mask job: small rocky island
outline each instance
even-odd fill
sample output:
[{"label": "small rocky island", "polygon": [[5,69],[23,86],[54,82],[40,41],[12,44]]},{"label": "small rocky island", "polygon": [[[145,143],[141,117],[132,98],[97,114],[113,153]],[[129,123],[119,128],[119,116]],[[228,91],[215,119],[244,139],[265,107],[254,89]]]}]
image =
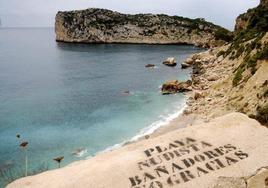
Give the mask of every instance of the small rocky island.
[{"label": "small rocky island", "polygon": [[176,16],[171,16],[160,14],[155,15],[151,14],[135,14],[137,15],[123,14],[105,9],[89,8],[91,9],[72,11],[58,12],[56,16],[55,30],[56,34],[56,40],[61,42],[86,43],[135,43],[158,44],[190,44],[202,47],[212,47],[224,44],[230,33],[229,31],[221,27],[208,22],[201,18],[197,19],[192,19]]}]

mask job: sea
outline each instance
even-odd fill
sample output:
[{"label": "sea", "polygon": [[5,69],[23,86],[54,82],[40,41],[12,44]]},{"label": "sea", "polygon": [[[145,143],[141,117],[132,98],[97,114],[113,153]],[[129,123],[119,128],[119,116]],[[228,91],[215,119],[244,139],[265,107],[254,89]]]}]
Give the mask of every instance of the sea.
[{"label": "sea", "polygon": [[[99,153],[118,147],[127,142],[132,141],[151,133],[161,126],[165,126],[182,112],[186,105],[186,98],[183,94],[161,95],[161,85],[168,80],[186,80],[190,78],[191,69],[182,70],[179,65],[190,55],[204,50],[190,45],[161,45],[129,44],[82,44],[60,43],[56,42],[54,28],[0,28],[0,188],[9,182],[25,175],[25,159],[27,155],[27,174],[31,175],[59,167],[54,158],[64,156],[61,166],[67,165],[74,161],[87,159]],[[175,57],[178,63],[178,67],[167,67],[161,63],[168,57]],[[155,64],[156,68],[145,68],[145,64]],[[20,147],[21,142],[28,142],[27,148]]]}]

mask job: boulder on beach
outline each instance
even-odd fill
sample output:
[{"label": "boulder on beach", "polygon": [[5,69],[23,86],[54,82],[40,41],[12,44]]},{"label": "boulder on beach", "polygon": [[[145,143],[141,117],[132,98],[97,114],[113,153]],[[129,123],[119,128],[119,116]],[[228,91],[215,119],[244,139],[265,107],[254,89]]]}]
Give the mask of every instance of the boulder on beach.
[{"label": "boulder on beach", "polygon": [[203,73],[202,67],[201,60],[198,60],[194,61],[194,62],[192,66],[193,68],[193,73],[192,71],[193,75],[197,75]]},{"label": "boulder on beach", "polygon": [[163,63],[165,65],[173,67],[177,65],[176,61],[174,57],[170,57],[166,59]]},{"label": "boulder on beach", "polygon": [[202,92],[196,91],[195,91],[193,95],[194,95],[194,99],[196,100],[200,98],[204,98],[204,94]]},{"label": "boulder on beach", "polygon": [[193,81],[189,80],[185,82],[180,82],[177,80],[170,80],[172,81],[168,81],[162,85],[162,93],[163,95],[174,94],[180,92],[185,92],[190,91],[192,90],[191,86]]}]

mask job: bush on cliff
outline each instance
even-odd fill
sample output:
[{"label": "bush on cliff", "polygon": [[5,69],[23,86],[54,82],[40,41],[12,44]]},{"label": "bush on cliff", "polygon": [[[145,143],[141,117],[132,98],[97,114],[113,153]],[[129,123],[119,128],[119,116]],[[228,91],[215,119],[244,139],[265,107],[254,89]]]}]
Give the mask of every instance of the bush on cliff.
[{"label": "bush on cliff", "polygon": [[215,35],[216,40],[223,40],[227,42],[229,42],[233,40],[233,36],[232,33],[231,33],[227,30],[223,28],[218,28],[220,29],[216,30]]},{"label": "bush on cliff", "polygon": [[268,88],[264,91],[263,95],[264,97],[268,97]]},{"label": "bush on cliff", "polygon": [[264,124],[268,123],[268,104],[264,104],[266,105],[260,106],[257,108],[257,112],[256,119],[262,123]]},{"label": "bush on cliff", "polygon": [[260,6],[252,10],[252,13],[253,15],[249,21],[249,23],[247,29],[254,29],[259,32],[266,31],[268,30],[268,15],[267,11],[268,11],[266,7]]},{"label": "bush on cliff", "polygon": [[240,82],[242,78],[243,70],[242,68],[238,68],[238,69],[234,77],[233,82],[233,86],[237,86],[239,82]]},{"label": "bush on cliff", "polygon": [[267,60],[268,58],[268,44],[267,43],[265,44],[264,45],[263,49],[262,49],[256,53],[257,59],[263,60]]},{"label": "bush on cliff", "polygon": [[217,53],[217,57],[224,56],[226,52],[223,50],[222,50]]}]

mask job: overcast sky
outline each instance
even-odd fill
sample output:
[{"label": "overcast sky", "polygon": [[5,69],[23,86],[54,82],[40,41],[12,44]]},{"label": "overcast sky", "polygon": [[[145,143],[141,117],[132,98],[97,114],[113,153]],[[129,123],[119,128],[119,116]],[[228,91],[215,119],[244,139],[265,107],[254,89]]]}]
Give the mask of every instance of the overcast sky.
[{"label": "overcast sky", "polygon": [[125,13],[162,13],[170,15],[177,15],[192,18],[196,18],[201,17],[207,20],[225,27],[229,29],[233,29],[236,17],[241,13],[245,12],[249,8],[255,7],[259,2],[259,0],[0,0],[0,17],[2,21],[2,26],[9,27],[45,27],[54,25],[54,18],[57,11],[62,10],[84,9],[92,7],[101,8],[105,8]]}]

